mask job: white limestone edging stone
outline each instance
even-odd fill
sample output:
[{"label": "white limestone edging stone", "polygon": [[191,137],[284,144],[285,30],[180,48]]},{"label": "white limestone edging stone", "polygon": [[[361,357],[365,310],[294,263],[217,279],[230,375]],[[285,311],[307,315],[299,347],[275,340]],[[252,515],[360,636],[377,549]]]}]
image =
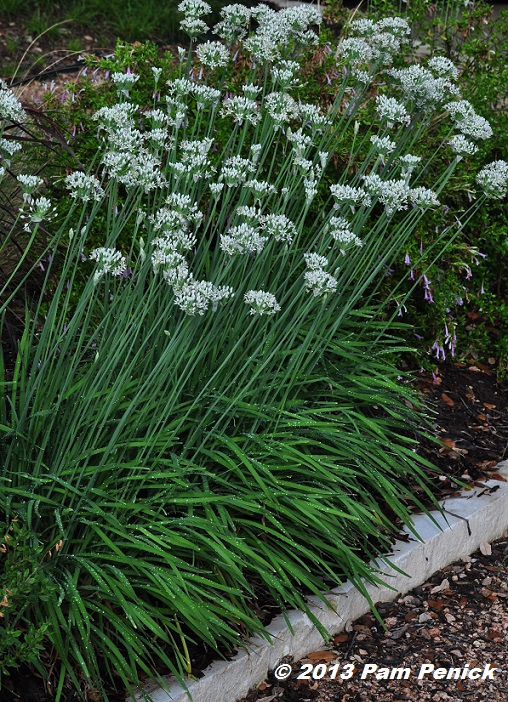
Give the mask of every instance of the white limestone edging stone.
[{"label": "white limestone edging stone", "polygon": [[[397,541],[389,558],[392,563],[409,575],[403,575],[382,564],[383,578],[392,587],[367,585],[367,591],[374,602],[388,602],[422,584],[434,573],[453,562],[471,554],[482,544],[500,538],[508,528],[508,482],[490,481],[484,484],[491,489],[478,488],[464,493],[462,497],[446,500],[442,503],[444,515],[434,512],[433,516],[440,528],[427,516],[422,514],[414,516],[414,528],[421,538],[420,542],[411,537],[409,542]],[[323,638],[307,616],[302,611],[294,610],[287,614],[293,629],[292,636],[283,617],[279,616],[266,628],[273,638],[272,644],[259,637],[249,640],[249,652],[241,651],[230,661],[215,661],[206,670],[203,678],[188,683],[188,692],[170,678],[166,678],[168,691],[155,684],[147,685],[135,699],[146,699],[142,692],[149,694],[153,702],[189,702],[191,694],[193,702],[233,702],[245,696],[251,688],[259,684],[284,656],[289,655],[298,660],[323,646]],[[332,607],[327,609],[317,598],[310,598],[313,613],[331,634],[338,634],[349,621],[353,621],[369,611],[369,603],[349,581],[326,596]]]}]

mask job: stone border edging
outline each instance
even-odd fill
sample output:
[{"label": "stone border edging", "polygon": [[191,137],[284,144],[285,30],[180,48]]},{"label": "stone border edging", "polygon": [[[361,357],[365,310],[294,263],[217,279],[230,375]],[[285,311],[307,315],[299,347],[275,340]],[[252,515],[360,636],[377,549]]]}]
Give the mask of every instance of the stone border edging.
[{"label": "stone border edging", "polygon": [[[482,487],[465,492],[462,497],[446,500],[442,503],[444,514],[432,513],[442,530],[426,515],[420,514],[414,516],[414,527],[423,542],[416,541],[412,535],[409,542],[397,541],[393,546],[390,562],[411,576],[405,576],[395,571],[388,573],[386,564],[382,566],[383,578],[393,587],[367,585],[367,591],[374,602],[388,602],[420,585],[437,571],[477,550],[481,544],[500,538],[508,528],[508,482],[488,481],[485,486],[498,489],[492,493]],[[251,651],[241,651],[228,661],[215,661],[207,668],[203,678],[188,683],[188,691],[167,677],[169,692],[155,683],[148,685],[136,696],[137,700],[147,699],[146,694],[151,695],[152,702],[189,702],[189,692],[193,702],[233,702],[247,695],[250,689],[259,684],[284,656],[292,656],[295,661],[304,658],[310,651],[319,650],[323,645],[323,638],[303,611],[293,610],[286,614],[294,631],[291,635],[283,616],[277,616],[266,629],[273,638],[272,644],[260,637],[251,638],[249,645]],[[312,610],[324,627],[334,635],[343,630],[347,622],[355,620],[369,611],[369,603],[349,581],[326,596],[333,607],[327,608],[315,597],[309,599]],[[403,532],[410,534],[406,527]]]}]

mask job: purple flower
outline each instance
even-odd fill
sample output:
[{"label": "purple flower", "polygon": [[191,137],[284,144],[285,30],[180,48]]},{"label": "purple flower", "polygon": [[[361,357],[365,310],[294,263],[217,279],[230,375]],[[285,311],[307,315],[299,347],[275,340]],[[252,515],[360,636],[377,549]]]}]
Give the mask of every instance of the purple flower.
[{"label": "purple flower", "polygon": [[411,265],[411,263],[410,258],[408,253],[406,252],[404,261],[406,265]]}]

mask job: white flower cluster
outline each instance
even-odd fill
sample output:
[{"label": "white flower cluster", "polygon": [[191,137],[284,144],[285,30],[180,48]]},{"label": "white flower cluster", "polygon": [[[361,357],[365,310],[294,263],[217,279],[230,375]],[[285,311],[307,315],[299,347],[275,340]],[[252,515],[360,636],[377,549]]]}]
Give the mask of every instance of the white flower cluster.
[{"label": "white flower cluster", "polygon": [[84,202],[91,200],[100,201],[104,196],[104,191],[100,184],[100,181],[94,176],[80,171],[76,171],[65,177],[65,186],[71,191],[71,195],[73,198],[80,199]]},{"label": "white flower cluster", "polygon": [[208,41],[200,44],[196,50],[196,55],[202,64],[212,69],[226,66],[229,62],[230,54],[226,47],[221,43],[216,41],[214,42]]},{"label": "white flower cluster", "polygon": [[228,158],[225,160],[219,176],[221,180],[223,179],[228,187],[233,187],[238,185],[247,179],[256,169],[256,165],[248,159],[245,159],[239,156],[234,156]]},{"label": "white flower cluster", "polygon": [[221,91],[206,85],[196,84],[194,86],[194,94],[196,101],[198,110],[208,107],[216,107],[220,99]]},{"label": "white flower cluster", "polygon": [[457,87],[453,84],[449,78],[440,76],[436,77],[426,68],[418,64],[415,64],[402,69],[393,69],[386,71],[390,76],[396,79],[400,85],[402,91],[406,99],[414,104],[415,108],[427,111],[434,109],[450,97],[459,94]]},{"label": "white flower cluster", "polygon": [[457,128],[463,135],[468,136],[474,139],[480,139],[484,140],[490,138],[493,133],[488,121],[477,114],[471,104],[466,100],[454,101],[443,106],[453,116]]},{"label": "white flower cluster", "polygon": [[255,314],[260,316],[265,315],[273,315],[282,310],[275,296],[271,293],[259,290],[249,290],[244,296],[244,300],[246,304],[250,305],[250,313],[251,315]]},{"label": "white flower cluster", "polygon": [[208,25],[200,19],[202,15],[208,14],[212,11],[210,5],[202,0],[183,0],[178,6],[178,10],[186,15],[185,19],[180,24],[180,28],[192,38],[193,38],[208,31]]},{"label": "white flower cluster", "polygon": [[168,162],[167,165],[173,172],[176,179],[192,177],[195,183],[202,177],[211,177],[213,170],[209,163],[208,154],[213,142],[212,138],[207,138],[200,140],[185,140],[180,143],[181,154],[179,162]]},{"label": "white flower cluster", "polygon": [[386,120],[389,128],[390,128],[396,123],[408,123],[410,119],[408,112],[403,104],[392,97],[388,97],[385,95],[378,95],[376,98],[376,110],[380,120]]},{"label": "white flower cluster", "polygon": [[401,166],[401,175],[409,178],[415,169],[421,161],[421,157],[416,156],[411,154],[406,154],[398,158],[398,161]]},{"label": "white flower cluster", "polygon": [[245,182],[244,187],[250,190],[253,196],[256,201],[260,201],[264,197],[270,194],[276,194],[276,188],[271,184],[266,181],[261,181],[253,179]]},{"label": "white flower cluster", "polygon": [[241,125],[246,121],[250,122],[251,124],[255,125],[260,121],[261,117],[258,106],[256,101],[244,96],[232,96],[224,99],[221,111],[221,115],[227,117],[232,116],[234,121]]},{"label": "white flower cluster", "polygon": [[408,205],[408,199],[410,190],[405,180],[398,180],[390,179],[384,180],[377,174],[372,173],[364,177],[364,184],[367,190],[372,196],[377,198],[385,207],[386,216],[390,217],[397,211],[407,209]]},{"label": "white flower cluster", "polygon": [[440,77],[449,78],[453,80],[457,80],[459,74],[459,70],[451,60],[442,56],[431,57],[427,62],[427,66]]},{"label": "white flower cluster", "polygon": [[478,147],[471,141],[467,139],[463,134],[457,134],[450,138],[448,142],[452,149],[458,156],[460,158],[465,155],[473,155],[478,151]]},{"label": "white flower cluster", "polygon": [[396,147],[396,143],[390,140],[388,136],[382,137],[376,136],[378,135],[374,135],[369,139],[373,145],[375,150],[382,156],[388,155],[393,152]]},{"label": "white flower cluster", "polygon": [[43,184],[43,180],[39,177],[34,175],[24,175],[22,174],[17,176],[17,180],[20,184],[23,190],[23,198],[24,202],[30,203],[32,200],[32,194]]},{"label": "white flower cluster", "polygon": [[273,92],[265,97],[264,106],[274,122],[274,129],[277,130],[283,128],[285,124],[286,124],[298,116],[298,109],[297,104],[293,98],[286,93],[277,92]]},{"label": "white flower cluster", "polygon": [[488,198],[499,199],[505,198],[507,194],[508,184],[508,163],[502,160],[498,160],[489,164],[480,171],[475,180],[481,187]]},{"label": "white flower cluster", "polygon": [[354,210],[357,205],[368,207],[371,205],[371,199],[367,192],[362,188],[356,188],[348,185],[337,184],[329,187],[331,192],[336,201],[335,208],[339,207],[342,204],[347,204]]},{"label": "white flower cluster", "polygon": [[328,234],[341,245],[340,251],[342,255],[345,255],[348,248],[352,246],[360,247],[363,245],[363,241],[351,231],[349,222],[343,217],[331,217],[327,227]]},{"label": "white flower cluster", "polygon": [[231,227],[226,234],[220,236],[220,248],[226,253],[231,256],[238,254],[253,254],[262,252],[269,238],[260,236],[256,228],[246,223],[242,223]]},{"label": "white flower cluster", "polygon": [[308,27],[320,24],[322,20],[321,16],[315,8],[309,5],[303,5],[278,11],[274,11],[263,5],[259,5],[250,11],[252,15],[258,21],[258,26],[254,34],[244,41],[244,48],[249,52],[257,63],[270,62],[274,63],[284,59],[286,54],[294,47],[298,48],[318,43],[318,36]]},{"label": "white flower cluster", "polygon": [[8,168],[13,155],[22,149],[22,145],[17,141],[12,140],[8,140],[4,138],[0,138],[0,156],[5,162]]},{"label": "white flower cluster", "polygon": [[271,214],[260,217],[260,219],[264,232],[275,239],[275,241],[290,244],[295,236],[297,235],[297,230],[293,222],[284,215],[282,214]]},{"label": "white flower cluster", "polygon": [[109,176],[128,187],[141,187],[148,192],[164,185],[166,181],[160,170],[161,161],[160,157],[153,154],[146,142],[150,140],[150,133],[144,134],[135,127],[133,116],[138,107],[129,103],[125,103],[103,108],[93,115],[93,119],[99,122],[99,128],[105,130],[108,150],[104,153],[101,162]]},{"label": "white flower cluster", "polygon": [[116,84],[117,88],[119,94],[124,94],[128,99],[130,90],[139,79],[139,75],[128,72],[126,73],[116,72],[112,74],[112,81]]},{"label": "white flower cluster", "polygon": [[328,264],[327,258],[314,253],[304,254],[307,270],[304,275],[307,290],[312,292],[314,297],[321,297],[325,295],[336,291],[338,283],[337,279],[323,270]]},{"label": "white flower cluster", "polygon": [[125,257],[118,250],[111,248],[105,248],[101,247],[91,251],[89,258],[96,261],[98,265],[96,272],[95,270],[93,281],[95,286],[99,282],[102,277],[108,273],[118,276],[124,274],[127,269]]},{"label": "white flower cluster", "polygon": [[174,303],[189,316],[202,315],[211,307],[214,312],[221,302],[234,296],[233,289],[229,286],[216,286],[211,282],[202,280],[200,281],[194,280],[191,273],[188,278],[174,289],[175,296]]},{"label": "white flower cluster", "polygon": [[314,104],[299,102],[299,114],[304,124],[309,124],[314,132],[322,132],[325,128],[331,124],[329,119],[321,113],[320,109]]},{"label": "white flower cluster", "polygon": [[281,60],[277,65],[271,67],[271,72],[272,78],[275,83],[279,83],[283,90],[285,90],[300,85],[300,80],[297,74],[300,70],[300,66],[296,61],[286,60]]},{"label": "white flower cluster", "polygon": [[438,207],[440,204],[436,194],[432,190],[422,187],[417,187],[409,190],[408,197],[409,201],[415,206],[423,210],[431,208]]},{"label": "white flower cluster", "polygon": [[[402,43],[408,40],[410,33],[410,28],[407,22],[401,18],[386,18],[377,22],[366,19],[357,20],[350,23],[349,28],[353,36],[343,40],[339,45],[337,51],[337,56],[345,59],[350,69],[356,70],[361,64],[369,64],[373,62],[385,64],[391,63],[393,58],[400,50]],[[363,82],[369,82],[368,73],[364,78]]]},{"label": "white flower cluster", "polygon": [[20,102],[4,81],[0,79],[0,118],[4,120],[8,120],[12,122],[22,122],[27,119],[27,115]]},{"label": "white flower cluster", "polygon": [[240,41],[247,35],[247,28],[250,22],[251,12],[249,8],[239,4],[233,4],[222,8],[220,12],[222,19],[214,28],[214,33],[222,39],[228,44],[232,44]]}]

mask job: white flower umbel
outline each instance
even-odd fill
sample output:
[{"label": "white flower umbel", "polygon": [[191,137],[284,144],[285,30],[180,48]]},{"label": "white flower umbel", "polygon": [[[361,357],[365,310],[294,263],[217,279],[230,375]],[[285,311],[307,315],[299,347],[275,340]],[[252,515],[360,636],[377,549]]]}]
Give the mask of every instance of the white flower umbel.
[{"label": "white flower umbel", "polygon": [[243,5],[237,4],[233,4],[222,8],[220,12],[222,19],[214,28],[214,33],[229,44],[241,41],[247,35],[247,28],[249,24],[251,15],[251,10]]},{"label": "white flower umbel", "polygon": [[459,70],[452,61],[445,57],[441,56],[436,56],[428,60],[427,65],[430,69],[440,77],[449,78],[453,80],[457,80],[459,74]]},{"label": "white flower umbel", "polygon": [[101,247],[91,251],[89,258],[97,262],[97,268],[94,274],[93,282],[95,286],[99,282],[102,277],[108,273],[117,276],[121,275],[126,272],[127,269],[125,257],[118,250],[111,248],[105,248]]},{"label": "white flower umbel", "polygon": [[187,115],[187,106],[179,97],[175,97],[168,95],[166,97],[167,117],[167,121],[169,125],[178,129],[185,123]]},{"label": "white flower umbel", "polygon": [[363,245],[363,241],[351,231],[349,222],[343,217],[331,217],[327,227],[327,233],[337,242],[341,245],[340,251],[342,255],[345,255],[347,249],[353,246],[360,247]]},{"label": "white flower umbel", "polygon": [[34,175],[18,175],[17,180],[20,184],[23,190],[23,200],[28,203],[32,201],[32,196],[35,191],[43,184],[43,180],[39,177]]},{"label": "white flower umbel", "polygon": [[128,72],[126,73],[116,72],[112,74],[112,81],[116,84],[118,93],[122,94],[126,97],[129,97],[129,91],[135,84],[139,79],[139,75]]},{"label": "white flower umbel", "polygon": [[221,94],[220,90],[217,90],[206,85],[201,85],[195,84],[194,93],[198,109],[204,109],[207,107],[215,108],[220,99]]},{"label": "white flower umbel", "polygon": [[328,259],[324,256],[319,255],[315,253],[305,253],[304,256],[306,267],[310,270],[317,270],[326,268],[328,265]]},{"label": "white flower umbel", "polygon": [[291,244],[292,240],[297,234],[297,230],[293,222],[284,215],[270,214],[261,218],[264,233],[274,238],[276,241]]},{"label": "white flower umbel", "polygon": [[336,202],[336,207],[342,204],[347,204],[353,208],[358,205],[362,205],[368,207],[371,203],[371,199],[366,191],[362,188],[357,188],[346,185],[338,184],[330,186],[330,190]]},{"label": "white flower umbel", "polygon": [[234,296],[233,289],[229,286],[216,286],[208,281],[196,281],[190,276],[179,288],[174,288],[175,296],[174,304],[176,305],[189,316],[202,315],[211,307],[214,312],[221,301],[226,300]]},{"label": "white flower umbel", "polygon": [[221,109],[221,115],[226,117],[231,116],[233,117],[233,121],[241,125],[246,121],[250,122],[251,124],[255,125],[260,121],[261,117],[256,101],[243,96],[234,96],[223,101],[223,105]]},{"label": "white flower umbel", "polygon": [[459,157],[466,155],[473,155],[478,151],[478,147],[474,143],[470,141],[462,134],[457,134],[452,137],[447,143],[458,156]]},{"label": "white flower umbel", "polygon": [[421,157],[416,156],[411,154],[406,154],[398,158],[398,161],[401,166],[401,175],[404,176],[410,177],[412,173],[421,161]]},{"label": "white flower umbel", "polygon": [[226,253],[231,256],[238,254],[253,254],[262,252],[269,238],[261,236],[255,228],[245,222],[229,229],[227,234],[220,236],[220,248]]},{"label": "white flower umbel", "polygon": [[202,34],[206,34],[209,29],[208,25],[202,20],[196,17],[188,17],[181,21],[180,25],[180,29],[188,35],[192,39]]},{"label": "white flower umbel", "polygon": [[405,180],[395,180],[393,179],[383,180],[376,174],[372,173],[364,177],[364,183],[367,190],[373,197],[377,197],[381,203],[385,206],[385,212],[389,218],[397,211],[407,209],[408,205],[407,202],[409,194],[409,188]]},{"label": "white flower umbel", "polygon": [[143,149],[139,154],[134,154],[124,151],[111,151],[104,154],[101,162],[104,165],[109,176],[128,187],[139,187],[143,188],[145,192],[164,186],[166,181],[160,170],[160,160]]},{"label": "white flower umbel", "polygon": [[443,106],[451,114],[455,121],[457,129],[463,134],[472,138],[485,140],[491,137],[493,133],[488,121],[477,114],[471,104],[465,100],[459,100],[461,101],[451,102]]},{"label": "white flower umbel", "polygon": [[300,66],[296,61],[282,60],[276,65],[271,67],[271,72],[272,78],[275,83],[279,83],[281,88],[284,90],[300,85],[300,80],[297,74],[300,70]]},{"label": "white flower umbel", "polygon": [[51,202],[48,198],[41,196],[33,201],[30,207],[29,216],[30,220],[35,223],[38,223],[44,220],[49,220],[52,216],[52,212],[56,211],[56,207],[51,207]]},{"label": "white flower umbel", "polygon": [[386,72],[398,81],[403,93],[408,100],[413,102],[416,108],[426,111],[431,111],[450,97],[450,95],[458,95],[458,89],[448,78],[440,77],[434,77],[432,73],[427,69],[417,64],[415,64],[402,69],[392,69]]},{"label": "white flower umbel", "polygon": [[312,131],[321,132],[328,126],[330,126],[331,122],[326,116],[322,114],[319,108],[313,104],[300,102],[298,106],[299,115],[303,122],[304,126],[309,125],[312,129]]},{"label": "white flower umbel", "polygon": [[203,0],[183,0],[178,6],[178,10],[184,14],[188,17],[200,17],[207,14],[210,14],[212,10],[211,6]]},{"label": "white flower umbel", "polygon": [[317,269],[312,269],[305,272],[304,277],[307,290],[312,292],[314,297],[321,297],[329,293],[332,293],[336,291],[338,283],[337,279],[323,270],[319,268]]},{"label": "white flower umbel", "polygon": [[80,171],[76,171],[66,177],[65,182],[66,188],[70,190],[72,198],[80,199],[84,202],[91,200],[99,201],[104,197],[105,193],[100,184],[100,181],[94,176]]},{"label": "white flower umbel", "polygon": [[150,124],[152,129],[159,129],[165,127],[168,123],[168,117],[166,113],[161,109],[157,108],[148,111],[143,115],[150,120]]},{"label": "white flower umbel", "polygon": [[440,203],[434,191],[423,187],[418,187],[409,190],[408,197],[409,201],[415,206],[423,210],[431,208],[438,207]]},{"label": "white flower umbel", "polygon": [[94,120],[99,122],[99,126],[108,130],[115,130],[127,127],[134,127],[134,123],[132,117],[134,113],[138,110],[138,106],[130,103],[121,103],[113,106],[100,108],[93,116]]},{"label": "white flower umbel", "polygon": [[369,63],[373,57],[373,52],[371,47],[367,41],[361,38],[353,37],[351,38],[343,39],[338,46],[336,53],[337,57],[342,57],[349,68],[360,66],[358,65]]},{"label": "white flower umbel", "polygon": [[22,145],[17,141],[12,140],[8,140],[4,138],[0,138],[0,156],[5,162],[7,167],[9,167],[12,158],[14,154],[18,152],[22,149]]},{"label": "white flower umbel", "polygon": [[274,127],[276,130],[281,128],[290,121],[298,116],[298,109],[296,101],[291,96],[286,93],[274,92],[265,97],[264,106],[275,123]]},{"label": "white flower umbel", "polygon": [[385,156],[390,154],[396,147],[396,143],[390,140],[388,136],[382,137],[376,135],[372,135],[370,140],[374,148],[381,156]]},{"label": "white flower umbel", "polygon": [[489,164],[478,173],[476,180],[488,198],[499,199],[505,198],[507,194],[508,182],[508,163],[503,160],[498,160]]},{"label": "white flower umbel", "polygon": [[376,98],[376,110],[380,120],[386,120],[389,128],[390,128],[396,123],[408,123],[410,119],[409,115],[404,105],[394,98],[383,95],[378,95]]},{"label": "white flower umbel", "polygon": [[196,55],[202,64],[212,69],[226,66],[228,63],[230,58],[230,54],[227,48],[219,42],[215,42],[207,41],[199,45],[196,50]]},{"label": "white flower umbel", "polygon": [[9,89],[4,81],[0,81],[0,118],[6,120],[13,122],[22,122],[27,119],[27,115],[20,102],[16,97],[13,92]]},{"label": "white flower umbel", "polygon": [[245,182],[244,187],[250,190],[253,196],[256,201],[260,201],[264,197],[270,194],[276,194],[276,188],[271,184],[266,181],[261,181],[253,179]]},{"label": "white flower umbel", "polygon": [[226,159],[220,173],[220,177],[223,178],[228,187],[233,187],[238,185],[249,177],[256,169],[256,165],[248,159],[245,159],[239,156],[234,156]]},{"label": "white flower umbel", "polygon": [[265,315],[273,315],[282,310],[275,296],[271,293],[259,290],[249,290],[244,296],[245,303],[250,306],[250,314],[253,315],[255,314],[260,316]]}]

